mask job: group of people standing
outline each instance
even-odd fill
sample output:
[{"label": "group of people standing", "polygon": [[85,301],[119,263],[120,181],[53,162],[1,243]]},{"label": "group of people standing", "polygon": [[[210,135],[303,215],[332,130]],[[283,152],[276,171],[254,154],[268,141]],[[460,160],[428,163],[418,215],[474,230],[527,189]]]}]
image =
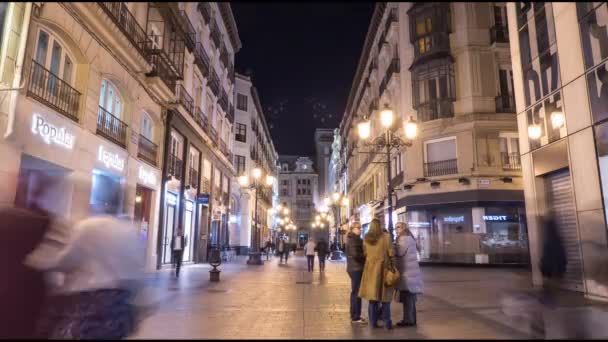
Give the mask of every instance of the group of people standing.
[{"label": "group of people standing", "polygon": [[315,253],[316,251],[319,261],[319,268],[322,273],[325,269],[325,261],[327,256],[330,252],[327,244],[322,237],[318,242],[318,243],[311,239],[304,245],[305,254],[307,258],[308,268],[308,272],[314,272],[314,263]]},{"label": "group of people standing", "polygon": [[[350,314],[352,323],[367,323],[361,316],[361,298],[369,301],[368,310],[369,324],[376,329],[380,318],[384,323],[384,329],[392,329],[390,306],[392,299],[403,304],[403,319],[395,325],[400,326],[416,326],[416,295],[422,293],[423,283],[417,257],[417,243],[405,222],[398,222],[396,226],[397,238],[393,245],[388,231],[382,229],[379,219],[373,219],[365,239],[361,239],[361,227],[359,223],[352,224],[346,240],[347,271],[351,279]],[[387,286],[387,270],[396,269],[400,275],[397,283],[391,286]]]}]

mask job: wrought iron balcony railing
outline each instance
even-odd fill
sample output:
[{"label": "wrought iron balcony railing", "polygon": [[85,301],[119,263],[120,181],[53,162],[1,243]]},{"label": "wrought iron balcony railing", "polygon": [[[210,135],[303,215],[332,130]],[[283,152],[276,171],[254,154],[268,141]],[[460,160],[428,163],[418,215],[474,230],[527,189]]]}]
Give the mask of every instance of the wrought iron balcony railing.
[{"label": "wrought iron balcony railing", "polygon": [[400,72],[400,63],[399,58],[394,57],[396,58],[393,58],[390,64],[387,69],[386,73],[381,82],[379,89],[379,94],[383,94],[383,93],[391,79],[394,74]]},{"label": "wrought iron balcony railing", "polygon": [[508,43],[509,41],[508,30],[506,26],[501,26],[503,25],[497,26],[496,25],[490,28],[490,40],[491,44],[498,42],[499,43]]},{"label": "wrought iron balcony railing", "polygon": [[203,43],[199,41],[199,42],[196,43],[196,46],[194,50],[195,64],[198,65],[202,72],[204,77],[209,77],[210,65],[210,60],[204,48]]},{"label": "wrought iron balcony railing", "polygon": [[203,178],[203,179],[200,191],[202,193],[210,193],[211,189],[211,183],[209,179],[205,178]]},{"label": "wrought iron balcony railing", "polygon": [[180,159],[176,156],[172,154],[170,154],[168,160],[168,175],[173,176],[178,180],[182,180],[182,160]]},{"label": "wrought iron balcony railing", "polygon": [[214,20],[211,25],[211,38],[217,48],[219,48],[221,43],[221,34],[218,26],[216,22]]},{"label": "wrought iron balcony railing", "polygon": [[456,174],[458,173],[457,164],[457,159],[446,160],[426,163],[424,163],[424,176],[427,177],[440,176],[445,175]]},{"label": "wrought iron balcony railing", "polygon": [[218,133],[215,127],[211,126],[210,129],[211,136],[213,144],[217,146],[218,134]]},{"label": "wrought iron balcony railing", "polygon": [[202,15],[204,19],[207,24],[210,23],[211,17],[211,11],[210,4],[207,2],[199,2],[198,8]]},{"label": "wrought iron balcony railing", "polygon": [[145,47],[148,40],[145,30],[141,27],[124,2],[97,2],[123,33],[136,48],[139,53],[143,56],[145,56]]},{"label": "wrought iron balcony railing", "polygon": [[227,113],[227,117],[228,121],[232,124],[234,123],[234,106],[231,102],[229,105],[229,109]]},{"label": "wrought iron balcony railing", "polygon": [[179,10],[179,22],[180,20],[182,30],[184,34],[185,42],[186,46],[192,51],[194,50],[196,43],[196,31],[186,12],[183,10]]},{"label": "wrought iron balcony railing", "polygon": [[220,97],[220,84],[219,77],[214,69],[211,74],[210,86],[216,97]]},{"label": "wrought iron balcony railing", "polygon": [[179,79],[180,76],[176,69],[172,67],[170,62],[161,50],[156,49],[154,50],[146,50],[147,55],[146,57],[148,62],[152,67],[151,71],[146,76],[153,77],[159,77],[171,90],[175,90],[174,89],[175,80]]},{"label": "wrought iron balcony railing", "polygon": [[501,158],[503,169],[504,170],[521,170],[520,156],[519,153],[515,152],[516,153],[501,152]]},{"label": "wrought iron balcony railing", "polygon": [[495,100],[496,102],[496,112],[499,113],[515,113],[516,111],[514,98],[512,94],[503,94],[496,96]]},{"label": "wrought iron balcony railing", "polygon": [[185,89],[182,84],[178,84],[175,89],[176,89],[176,95],[178,103],[181,104],[188,113],[192,118],[195,118],[195,110],[194,101],[192,98]]},{"label": "wrought iron balcony railing", "polygon": [[438,119],[443,118],[448,118],[453,117],[453,99],[441,99],[439,100],[434,100],[421,104],[419,104],[416,108],[418,114],[418,118],[420,122],[424,122]]},{"label": "wrought iron balcony railing", "polygon": [[32,60],[30,73],[29,84],[27,90],[27,95],[46,105],[72,120],[78,123],[78,111],[79,107],[80,93],[66,82],[39,64],[34,60]]},{"label": "wrought iron balcony railing", "polygon": [[188,183],[191,187],[196,188],[198,188],[199,184],[199,175],[197,170],[191,167],[189,169]]},{"label": "wrought iron balcony railing", "polygon": [[228,97],[226,91],[225,91],[222,86],[221,92],[221,96],[219,100],[219,103],[221,107],[224,112],[227,112],[229,108],[228,107]]},{"label": "wrought iron balcony railing", "polygon": [[98,116],[97,121],[97,126],[96,133],[104,137],[120,146],[124,147],[126,146],[126,142],[127,124],[122,121],[103,108],[104,107],[99,106]]},{"label": "wrought iron balcony railing", "polygon": [[154,165],[157,165],[158,146],[150,140],[144,136],[140,134],[139,138],[138,147],[138,157]]}]

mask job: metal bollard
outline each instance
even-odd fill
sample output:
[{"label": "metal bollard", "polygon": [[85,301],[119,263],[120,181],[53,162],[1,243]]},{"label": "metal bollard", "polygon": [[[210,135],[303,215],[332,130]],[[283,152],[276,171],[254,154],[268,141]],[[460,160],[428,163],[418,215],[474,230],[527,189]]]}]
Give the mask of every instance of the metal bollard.
[{"label": "metal bollard", "polygon": [[211,250],[210,257],[210,264],[213,268],[213,269],[209,271],[210,275],[210,281],[215,282],[219,282],[220,280],[220,275],[221,271],[216,268],[221,265],[221,261],[220,250],[216,248]]}]

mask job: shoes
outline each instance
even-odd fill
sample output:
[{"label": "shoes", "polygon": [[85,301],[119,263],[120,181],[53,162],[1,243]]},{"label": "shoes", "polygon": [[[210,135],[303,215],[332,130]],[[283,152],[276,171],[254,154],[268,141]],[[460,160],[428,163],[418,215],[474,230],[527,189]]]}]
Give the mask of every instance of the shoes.
[{"label": "shoes", "polygon": [[354,323],[359,324],[367,324],[367,321],[365,319],[361,318],[360,318],[356,320],[351,320],[351,323],[356,324]]},{"label": "shoes", "polygon": [[414,323],[409,323],[402,320],[396,323],[396,325],[400,327],[415,326],[417,325]]}]

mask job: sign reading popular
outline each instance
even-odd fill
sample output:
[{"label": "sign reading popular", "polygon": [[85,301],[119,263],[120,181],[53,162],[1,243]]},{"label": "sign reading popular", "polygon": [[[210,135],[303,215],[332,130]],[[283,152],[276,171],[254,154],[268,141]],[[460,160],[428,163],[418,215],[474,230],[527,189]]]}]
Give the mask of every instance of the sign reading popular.
[{"label": "sign reading popular", "polygon": [[63,147],[69,149],[73,149],[75,141],[75,136],[67,131],[65,127],[58,127],[54,125],[48,121],[42,116],[38,114],[33,114],[32,121],[32,127],[31,127],[33,135],[39,135],[46,144],[55,144]]}]

